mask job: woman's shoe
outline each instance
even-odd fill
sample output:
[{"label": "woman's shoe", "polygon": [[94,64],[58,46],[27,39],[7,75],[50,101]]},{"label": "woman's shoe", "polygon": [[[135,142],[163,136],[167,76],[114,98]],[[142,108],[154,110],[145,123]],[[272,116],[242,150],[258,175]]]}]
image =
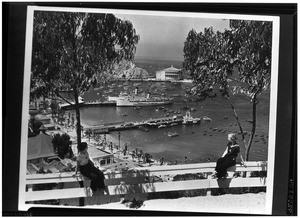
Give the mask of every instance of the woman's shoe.
[{"label": "woman's shoe", "polygon": [[88,196],[92,197],[94,193],[94,191],[89,187],[87,188]]}]

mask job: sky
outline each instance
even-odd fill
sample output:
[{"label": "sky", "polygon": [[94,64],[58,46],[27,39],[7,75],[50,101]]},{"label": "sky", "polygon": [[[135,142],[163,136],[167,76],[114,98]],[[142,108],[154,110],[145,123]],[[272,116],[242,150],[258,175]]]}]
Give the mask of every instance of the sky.
[{"label": "sky", "polygon": [[183,50],[184,42],[190,30],[194,29],[198,32],[203,31],[205,27],[209,27],[212,26],[214,30],[222,31],[225,29],[229,29],[229,21],[222,19],[211,19],[203,18],[183,17],[158,16],[148,15],[133,15],[115,14],[115,16],[123,20],[127,20],[131,21],[136,31],[140,36],[140,40],[137,46],[137,50],[135,56],[137,58],[144,58],[144,57],[156,59],[177,60],[183,60]]}]

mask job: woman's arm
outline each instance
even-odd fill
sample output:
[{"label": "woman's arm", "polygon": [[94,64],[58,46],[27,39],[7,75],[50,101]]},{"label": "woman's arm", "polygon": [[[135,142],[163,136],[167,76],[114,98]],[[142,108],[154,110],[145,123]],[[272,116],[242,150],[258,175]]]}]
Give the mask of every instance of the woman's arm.
[{"label": "woman's arm", "polygon": [[242,165],[244,165],[244,160],[242,154],[240,152],[240,156]]},{"label": "woman's arm", "polygon": [[222,156],[223,158],[228,152],[228,148],[227,146]]},{"label": "woman's arm", "polygon": [[79,166],[79,162],[77,161],[76,160],[77,165],[76,163],[75,174],[73,174],[73,176],[77,175],[79,167],[77,166]]},{"label": "woman's arm", "polygon": [[75,156],[74,159],[76,161],[75,174],[72,176],[74,176],[78,173],[79,167],[79,162],[80,164],[79,157],[80,156]]}]

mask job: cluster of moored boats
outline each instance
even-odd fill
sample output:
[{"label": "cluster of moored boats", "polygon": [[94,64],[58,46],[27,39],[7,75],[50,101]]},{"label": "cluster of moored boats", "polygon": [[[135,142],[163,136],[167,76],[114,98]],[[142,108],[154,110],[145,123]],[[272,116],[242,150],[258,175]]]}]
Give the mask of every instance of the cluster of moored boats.
[{"label": "cluster of moored boats", "polygon": [[185,116],[178,116],[174,115],[173,117],[167,117],[151,119],[143,124],[149,127],[157,127],[158,129],[168,127],[175,126],[179,124],[187,125],[190,124],[197,124],[201,122],[201,118],[196,117],[192,117],[189,111],[187,111]]}]

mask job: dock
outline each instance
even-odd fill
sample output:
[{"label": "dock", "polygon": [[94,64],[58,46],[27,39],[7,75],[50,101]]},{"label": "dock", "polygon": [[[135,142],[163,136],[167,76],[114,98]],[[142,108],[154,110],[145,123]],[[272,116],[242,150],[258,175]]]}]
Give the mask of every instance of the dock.
[{"label": "dock", "polygon": [[[103,134],[108,133],[114,131],[119,131],[131,129],[134,129],[142,127],[158,127],[158,128],[163,125],[167,127],[169,127],[180,124],[184,124],[184,117],[180,116],[175,116],[171,117],[151,118],[150,119],[138,122],[124,122],[106,123],[92,126],[88,126],[84,128],[84,131],[90,131],[96,134]],[[197,121],[197,123],[200,123],[201,118],[195,118]],[[195,122],[193,123],[189,123],[191,124],[195,124]]]},{"label": "dock", "polygon": [[[110,101],[98,101],[94,102],[87,102],[81,103],[80,102],[79,107],[92,107],[109,106],[116,106],[116,102]],[[72,105],[68,104],[64,104],[59,107],[62,109],[67,110],[74,109],[75,107],[75,106],[73,103]]]}]

